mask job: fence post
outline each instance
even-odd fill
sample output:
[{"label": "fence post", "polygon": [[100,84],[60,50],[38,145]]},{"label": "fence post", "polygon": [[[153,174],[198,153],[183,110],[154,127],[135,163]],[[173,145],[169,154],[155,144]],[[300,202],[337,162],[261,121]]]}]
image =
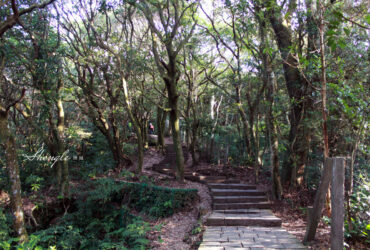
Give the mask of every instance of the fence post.
[{"label": "fence post", "polygon": [[344,187],[345,165],[345,157],[335,157],[333,159],[332,182],[332,194],[331,201],[332,207],[331,230],[331,249],[336,250],[342,250],[344,246]]},{"label": "fence post", "polygon": [[311,216],[310,221],[307,222],[307,228],[305,236],[303,241],[305,244],[313,240],[314,240],[316,232],[317,227],[320,220],[323,206],[324,206],[326,194],[329,187],[330,181],[332,174],[332,170],[333,158],[327,158],[324,164],[324,168],[322,172],[320,183],[318,190],[316,192],[315,199]]}]

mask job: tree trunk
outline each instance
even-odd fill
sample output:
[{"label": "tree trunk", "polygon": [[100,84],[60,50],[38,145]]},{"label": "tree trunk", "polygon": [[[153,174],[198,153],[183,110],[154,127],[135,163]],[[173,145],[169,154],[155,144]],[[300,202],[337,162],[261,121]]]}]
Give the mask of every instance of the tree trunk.
[{"label": "tree trunk", "polygon": [[314,240],[318,224],[321,217],[322,209],[324,205],[325,201],[325,199],[331,180],[331,179],[333,160],[332,158],[327,158],[324,164],[324,169],[323,169],[318,190],[316,192],[312,215],[310,219],[312,219],[311,220],[307,222],[307,228],[303,242],[309,242],[313,240]]},{"label": "tree trunk", "polygon": [[157,126],[158,142],[158,146],[162,151],[162,153],[164,149],[164,145],[165,123],[167,115],[167,113],[159,107],[157,109],[157,121],[156,119]]},{"label": "tree trunk", "polygon": [[297,61],[290,52],[293,46],[293,42],[291,32],[288,26],[284,24],[282,16],[276,8],[277,4],[276,1],[271,1],[272,6],[269,11],[269,18],[273,28],[278,46],[283,62],[284,75],[289,96],[292,101],[290,115],[289,114],[290,125],[288,155],[287,161],[284,162],[283,169],[283,180],[290,182],[291,187],[296,187],[301,184],[301,179],[297,178],[303,173],[307,161],[308,147],[304,133],[305,129],[302,123],[302,118],[305,112],[305,102],[309,99],[305,97],[305,91],[307,88],[307,82],[302,78],[297,66]]},{"label": "tree trunk", "polygon": [[191,133],[191,139],[190,150],[192,158],[192,166],[195,166],[199,164],[198,159],[196,155],[196,150],[198,146],[198,132],[199,122],[196,115],[196,111],[194,109],[193,111],[193,121]]},{"label": "tree trunk", "polygon": [[21,194],[21,185],[19,173],[19,166],[17,161],[16,148],[15,140],[8,127],[8,110],[3,109],[0,105],[0,142],[4,144],[5,150],[5,155],[7,167],[9,175],[10,185],[11,183],[10,192],[11,204],[12,210],[14,217],[14,229],[16,233],[20,238],[20,243],[24,242],[28,240],[28,235],[25,227],[24,218],[22,199]]},{"label": "tree trunk", "polygon": [[273,182],[272,189],[274,198],[280,200],[283,194],[283,191],[279,171],[279,164],[278,145],[277,130],[273,113],[274,101],[275,88],[272,80],[269,76],[269,83],[267,93],[267,100],[269,103],[266,120],[267,127],[269,136],[271,153],[272,172],[272,176]]},{"label": "tree trunk", "polygon": [[132,161],[125,155],[123,151],[122,146],[120,143],[116,143],[117,138],[114,138],[111,134],[111,130],[112,130],[106,122],[100,116],[99,118],[92,115],[94,113],[93,109],[90,105],[89,107],[89,111],[87,112],[81,109],[88,116],[96,127],[103,135],[106,139],[110,150],[117,167],[127,166],[132,164]]},{"label": "tree trunk", "polygon": [[[57,134],[58,154],[60,157],[64,155],[66,150],[65,143],[65,118],[63,104],[62,100],[60,96],[60,91],[62,90],[63,84],[61,80],[60,80],[58,84],[57,95],[58,96],[57,101],[58,119],[57,130]],[[69,172],[68,161],[67,161],[64,156],[61,163],[62,164],[61,183],[60,182],[59,193],[64,197],[68,197],[69,195]]]},{"label": "tree trunk", "polygon": [[[143,133],[147,134],[141,130],[141,128],[138,120],[133,114],[129,100],[127,85],[127,83],[124,77],[123,72],[121,72],[121,78],[123,93],[125,105],[127,111],[130,119],[135,131],[137,137],[138,143],[137,149],[138,151],[138,163],[136,171],[137,173],[141,173],[142,171],[144,152],[144,147],[145,139],[143,139],[147,137],[143,137]],[[146,125],[146,122],[143,123]],[[119,58],[116,59],[119,60]]]},{"label": "tree trunk", "polygon": [[[243,126],[243,132],[246,148],[246,150],[248,157],[251,157],[253,153],[251,152],[253,151],[251,143],[251,138],[249,138],[248,133],[250,133],[250,127],[249,129],[250,124],[248,124],[248,120],[244,110],[241,106],[241,105],[239,102],[238,109],[241,119]],[[254,177],[256,177],[255,181],[256,181],[258,177],[256,176]],[[252,156],[253,162],[254,165],[254,160]]]},{"label": "tree trunk", "polygon": [[[215,131],[218,123],[219,111],[220,105],[221,107],[222,99],[223,97],[221,96],[220,100],[216,106],[216,117],[214,117],[214,113],[212,111],[211,114],[211,119],[214,120],[213,125],[211,131],[211,139],[210,144],[209,157],[207,158],[212,159],[214,151],[214,141]],[[211,105],[213,105],[212,102],[211,100]],[[213,107],[210,108],[213,110]]]},{"label": "tree trunk", "polygon": [[176,155],[176,179],[181,182],[185,181],[184,180],[184,159],[181,141],[181,136],[179,120],[178,101],[179,96],[177,92],[176,83],[177,80],[175,78],[169,79],[165,78],[164,81],[165,81],[168,93],[170,112],[170,121],[172,129],[172,134]]},{"label": "tree trunk", "polygon": [[[324,157],[324,163],[329,156],[329,144],[328,139],[327,122],[327,118],[326,95],[326,63],[325,54],[324,31],[325,27],[324,14],[324,6],[321,6],[321,0],[319,0],[320,14],[320,25],[319,29],[320,39],[320,47],[321,69],[321,85],[322,107],[322,121],[323,131]],[[331,214],[331,201],[330,203],[331,192],[329,188],[327,193],[326,200],[326,207],[328,211],[329,217]]]},{"label": "tree trunk", "polygon": [[[263,68],[262,75],[262,79],[267,87],[266,95],[266,99],[268,103],[268,109],[266,113],[266,123],[268,136],[270,143],[271,158],[272,170],[272,192],[274,199],[280,200],[283,194],[283,190],[279,170],[279,159],[277,130],[273,111],[274,105],[274,96],[276,93],[277,84],[273,70],[271,66],[271,62],[268,54],[265,50],[269,46],[268,42],[268,38],[266,34],[266,20],[259,17],[257,12],[257,18],[259,22],[260,33],[261,43],[260,51],[262,55]],[[256,10],[260,11],[260,7],[258,5]]]},{"label": "tree trunk", "polygon": [[253,167],[255,172],[255,183],[258,183],[259,179],[259,170],[258,153],[259,149],[257,140],[258,140],[255,133],[254,124],[255,113],[253,108],[251,107],[248,109],[250,110],[249,115],[249,133],[250,147],[251,147],[250,151],[250,155],[253,163]]}]

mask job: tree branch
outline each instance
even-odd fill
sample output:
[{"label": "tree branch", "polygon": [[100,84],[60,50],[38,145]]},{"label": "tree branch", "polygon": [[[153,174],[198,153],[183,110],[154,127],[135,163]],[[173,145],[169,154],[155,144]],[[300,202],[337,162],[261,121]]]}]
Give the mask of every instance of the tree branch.
[{"label": "tree branch", "polygon": [[49,0],[41,4],[35,4],[30,6],[30,7],[19,11],[17,8],[15,1],[16,0],[12,0],[11,3],[11,7],[13,11],[13,15],[0,24],[0,37],[2,37],[5,32],[13,27],[18,21],[20,16],[31,12],[35,9],[40,9],[44,8],[48,5],[54,2],[56,0]]}]

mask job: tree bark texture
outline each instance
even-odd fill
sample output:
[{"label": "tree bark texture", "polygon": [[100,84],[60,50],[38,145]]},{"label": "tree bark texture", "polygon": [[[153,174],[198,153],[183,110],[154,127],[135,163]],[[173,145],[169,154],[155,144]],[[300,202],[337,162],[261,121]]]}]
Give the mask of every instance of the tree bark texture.
[{"label": "tree bark texture", "polygon": [[20,238],[20,242],[28,241],[28,235],[25,226],[22,200],[21,193],[20,171],[17,159],[16,149],[16,145],[14,137],[8,127],[8,110],[3,109],[0,105],[0,143],[2,143],[5,148],[5,155],[8,172],[9,176],[10,184],[10,195],[12,212],[14,217],[14,229],[16,233]]}]

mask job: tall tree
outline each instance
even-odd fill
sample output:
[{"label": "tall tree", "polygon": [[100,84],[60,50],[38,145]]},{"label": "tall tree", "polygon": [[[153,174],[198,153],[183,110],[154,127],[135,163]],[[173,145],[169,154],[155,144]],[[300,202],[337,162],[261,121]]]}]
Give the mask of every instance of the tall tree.
[{"label": "tall tree", "polygon": [[[5,93],[0,103],[0,139],[5,148],[5,154],[11,187],[11,199],[12,209],[14,216],[14,228],[16,233],[20,238],[20,242],[28,241],[28,235],[24,223],[23,207],[21,193],[21,186],[19,174],[19,166],[17,160],[16,145],[15,138],[8,126],[8,119],[10,108],[14,106],[24,98],[25,92],[24,88],[20,98],[16,100],[10,100],[11,96],[10,93]],[[44,8],[55,0],[47,1],[41,4],[30,5],[24,9],[19,9],[15,0],[11,0],[7,5],[1,6],[0,13],[1,13],[0,20],[0,40],[2,43],[4,33],[14,27],[19,21],[21,16],[31,12],[35,9],[40,8]],[[0,74],[2,86],[7,90],[10,89],[4,71],[7,55],[2,46],[0,46]],[[10,15],[10,9],[11,9],[14,14]]]},{"label": "tall tree", "polygon": [[[102,10],[102,14],[98,11],[100,6],[97,2],[80,1],[80,5],[81,11],[76,11],[75,15],[79,16],[81,21],[74,20],[74,16],[69,13],[62,5],[61,10],[63,17],[62,27],[66,32],[64,38],[68,45],[73,48],[67,56],[66,65],[69,74],[68,78],[75,88],[76,103],[84,114],[88,116],[92,122],[106,138],[114,159],[118,168],[128,167],[132,162],[123,150],[123,144],[127,120],[121,109],[128,105],[123,103],[120,100],[127,100],[127,90],[126,79],[122,76],[124,70],[117,60],[118,53],[112,58],[112,52],[119,53],[107,50],[107,43],[114,41],[118,43],[122,41],[118,38],[124,39],[128,37],[125,33],[127,30],[121,29],[117,35],[111,26],[117,27],[122,26],[112,14]],[[100,37],[102,27],[99,25],[103,25],[106,30],[104,37]],[[141,134],[138,139],[142,138]]]},{"label": "tall tree", "polygon": [[[156,2],[140,1],[137,3],[131,2],[143,13],[147,20],[152,34],[152,49],[157,67],[163,80],[165,83],[168,95],[168,99],[170,119],[172,130],[172,134],[176,155],[176,177],[181,183],[184,179],[184,159],[181,141],[180,124],[179,120],[180,116],[178,104],[179,104],[178,82],[181,74],[177,60],[180,52],[192,36],[197,23],[195,16],[198,5],[198,1],[190,2],[183,0],[174,0],[166,1],[162,0]],[[157,23],[157,18],[159,19]]]},{"label": "tall tree", "polygon": [[[8,120],[10,109],[23,99],[25,94],[25,89],[23,89],[22,93],[20,98],[15,100],[8,96],[8,102],[4,104],[0,102],[0,142],[4,148],[9,178],[11,184],[10,193],[11,201],[11,205],[14,217],[14,229],[16,233],[20,238],[20,242],[28,241],[28,236],[25,225],[24,220],[23,205],[21,193],[21,184],[19,174],[20,173],[19,166],[17,158],[15,137],[10,129],[8,124]],[[5,85],[4,81],[6,81],[5,77],[1,74],[1,83]],[[4,87],[5,93],[11,88]],[[1,61],[4,63],[4,60]],[[3,69],[2,67],[1,73]]]},{"label": "tall tree", "polygon": [[[63,104],[62,93],[64,86],[62,63],[63,50],[61,43],[60,34],[56,32],[49,24],[51,17],[46,11],[39,10],[36,11],[26,19],[19,22],[25,32],[17,32],[16,35],[25,38],[15,44],[10,44],[13,48],[13,52],[19,60],[21,66],[25,68],[29,74],[31,82],[30,87],[38,92],[30,98],[37,97],[41,101],[39,107],[31,107],[30,102],[26,97],[22,105],[17,105],[17,109],[23,116],[28,123],[39,136],[48,148],[51,155],[55,157],[63,155],[66,149],[65,126],[65,114]],[[61,196],[66,197],[69,195],[69,180],[68,160],[56,161],[54,169],[57,188]],[[33,111],[32,108],[41,110],[40,113]],[[27,81],[27,75],[23,81]],[[20,47],[24,48],[21,51]]]},{"label": "tall tree", "polygon": [[275,75],[273,70],[271,54],[269,48],[272,47],[269,43],[268,28],[267,24],[268,20],[265,19],[260,5],[257,1],[254,5],[254,9],[255,17],[259,26],[260,45],[259,52],[261,56],[262,60],[261,70],[262,76],[262,81],[264,81],[267,87],[266,90],[266,98],[268,107],[266,113],[266,122],[269,141],[271,153],[272,173],[272,193],[274,198],[280,200],[283,194],[283,190],[281,182],[279,166],[279,145],[277,128],[276,123],[276,118],[274,114],[275,105],[276,105],[274,100],[275,98],[277,86]]},{"label": "tall tree", "polygon": [[[30,5],[26,8],[20,9],[17,5],[16,0],[10,0],[7,5],[5,5],[8,9],[9,10],[5,18],[1,17],[0,30],[0,37],[2,37],[5,32],[10,29],[18,23],[20,19],[20,17],[26,14],[31,12],[36,9],[41,9],[46,7],[50,4],[54,2],[56,0],[49,0],[39,4],[34,4]],[[10,14],[10,10],[11,8],[13,14],[11,16]]]},{"label": "tall tree", "polygon": [[[235,108],[241,119],[243,126],[243,132],[247,151],[255,170],[255,181],[258,181],[258,177],[260,162],[259,150],[260,146],[258,131],[259,114],[258,110],[266,86],[266,82],[260,82],[255,73],[257,70],[260,60],[259,49],[253,42],[257,35],[255,31],[250,28],[253,23],[253,14],[248,9],[250,6],[244,2],[237,2],[233,3],[227,2],[214,10],[212,15],[202,8],[203,12],[210,23],[209,27],[202,26],[213,39],[216,45],[217,51],[223,62],[227,65],[229,74],[226,78],[227,83],[231,88],[226,87],[219,84],[215,77],[210,78],[211,82],[222,90],[234,103]],[[220,76],[225,78],[225,74]],[[228,18],[224,18],[226,14]]]},{"label": "tall tree", "polygon": [[[201,47],[199,42],[192,38],[191,45],[186,45],[183,51],[183,56],[181,64],[183,66],[184,78],[186,85],[186,93],[184,97],[185,101],[185,109],[182,116],[184,117],[186,124],[186,134],[187,138],[186,140],[188,144],[192,158],[192,163],[195,167],[199,161],[198,156],[199,140],[198,135],[199,133],[201,116],[200,112],[201,102],[205,101],[202,97],[205,95],[210,81],[207,78],[205,62],[201,62],[202,58],[200,54]],[[197,46],[200,49],[196,51]]]},{"label": "tall tree", "polygon": [[268,17],[274,31],[277,44],[280,52],[283,65],[285,80],[288,93],[291,100],[291,108],[289,116],[290,127],[288,149],[288,156],[283,166],[284,180],[289,182],[292,187],[297,187],[303,183],[303,176],[308,154],[309,146],[309,140],[307,130],[303,118],[311,110],[309,99],[309,85],[298,66],[296,47],[299,51],[301,44],[295,47],[291,21],[291,16],[296,7],[296,1],[290,1],[288,8],[287,13],[284,17],[282,13],[283,7],[278,5],[277,1],[273,0],[266,3]]}]

